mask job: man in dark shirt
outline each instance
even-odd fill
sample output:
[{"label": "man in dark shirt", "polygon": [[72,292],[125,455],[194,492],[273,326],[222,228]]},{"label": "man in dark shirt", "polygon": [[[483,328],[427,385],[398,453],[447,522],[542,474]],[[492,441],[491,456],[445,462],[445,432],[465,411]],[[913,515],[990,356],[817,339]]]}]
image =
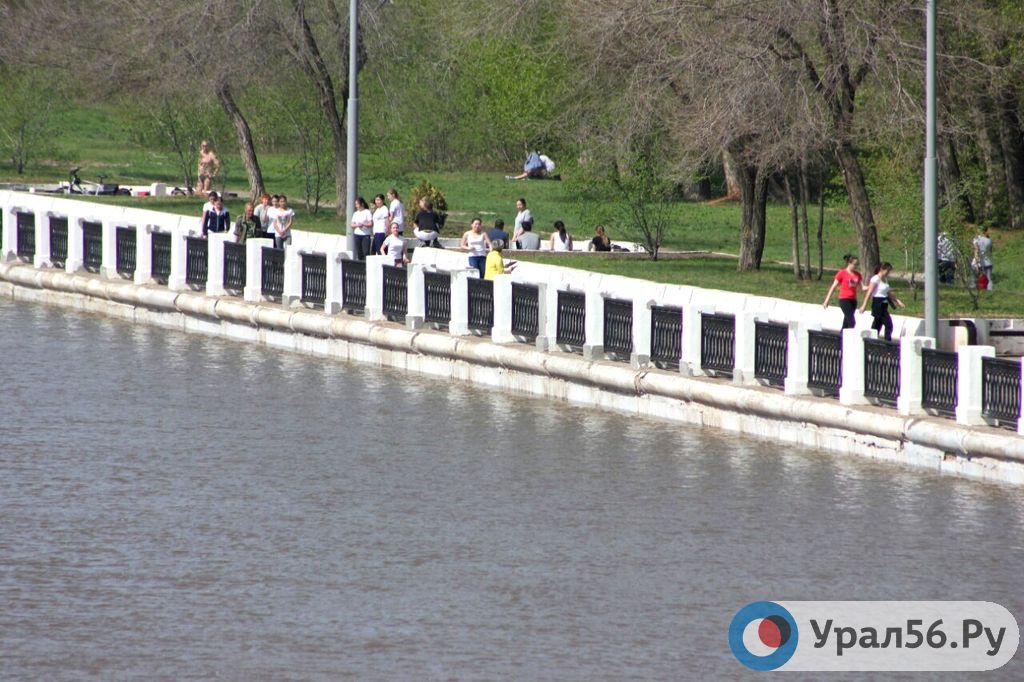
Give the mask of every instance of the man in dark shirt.
[{"label": "man in dark shirt", "polygon": [[509,235],[504,229],[504,221],[501,219],[497,219],[494,224],[493,228],[487,232],[487,236],[492,243],[495,241],[500,239],[504,243],[509,243]]}]

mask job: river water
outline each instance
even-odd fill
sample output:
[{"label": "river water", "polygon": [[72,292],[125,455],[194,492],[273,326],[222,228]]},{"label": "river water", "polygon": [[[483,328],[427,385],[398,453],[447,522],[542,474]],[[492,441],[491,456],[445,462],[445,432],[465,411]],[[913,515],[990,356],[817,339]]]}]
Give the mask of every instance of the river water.
[{"label": "river water", "polygon": [[[1022,615],[1024,497],[1019,490],[536,399],[374,368],[319,359],[0,299],[0,679],[670,680],[756,678],[731,657],[725,636],[729,620],[741,606],[756,599],[991,599]],[[986,679],[1024,678],[1018,660]]]}]

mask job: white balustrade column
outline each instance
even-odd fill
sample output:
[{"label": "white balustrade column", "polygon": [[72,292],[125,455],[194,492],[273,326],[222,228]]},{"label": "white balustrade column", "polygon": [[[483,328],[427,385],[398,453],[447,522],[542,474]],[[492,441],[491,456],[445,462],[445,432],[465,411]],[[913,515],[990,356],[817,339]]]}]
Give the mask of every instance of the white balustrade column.
[{"label": "white balustrade column", "polygon": [[821,328],[816,324],[810,325],[798,320],[791,320],[788,324],[787,359],[787,372],[784,384],[784,393],[788,395],[803,395],[811,393],[808,387],[809,372],[810,345],[808,332],[812,329],[817,330]]},{"label": "white balustrade column", "polygon": [[138,225],[136,232],[136,267],[134,275],[134,283],[138,285],[144,285],[150,283],[152,279],[152,232],[158,228],[154,225]]},{"label": "white balustrade column", "polygon": [[493,281],[493,323],[491,339],[493,343],[511,343],[516,341],[512,331],[512,286],[513,280],[512,276],[503,274],[495,277]]},{"label": "white balustrade column", "polygon": [[117,271],[116,248],[116,241],[118,222],[111,219],[104,219],[102,222],[102,228],[101,232],[102,238],[102,258],[100,270],[100,276],[107,278],[119,278],[120,276]]},{"label": "white balustrade column", "polygon": [[593,360],[599,360],[604,359],[604,306],[605,298],[602,292],[594,285],[590,284],[586,287],[585,294],[584,343],[583,354],[586,359]]},{"label": "white balustrade column", "polygon": [[735,315],[733,384],[749,384],[755,382],[755,349],[756,333],[755,322],[759,320],[768,322],[767,314],[748,311],[741,311]]},{"label": "white balustrade column", "polygon": [[450,287],[451,299],[450,305],[451,317],[449,325],[449,333],[456,336],[468,335],[470,331],[468,325],[469,314],[468,297],[468,282],[469,278],[479,279],[479,272],[476,268],[460,270],[451,272],[451,283]]},{"label": "white balustrade column", "polygon": [[230,240],[234,243],[234,236],[226,232],[210,232],[207,237],[208,245],[208,262],[207,271],[206,294],[210,296],[222,296],[226,294],[223,284],[224,274],[224,243]]},{"label": "white balustrade column", "polygon": [[34,213],[35,235],[35,251],[33,263],[36,268],[52,266],[51,251],[50,228],[49,222],[50,214],[44,210],[36,210]]},{"label": "white balustrade column", "polygon": [[187,289],[186,274],[187,244],[186,239],[188,233],[174,231],[171,236],[171,269],[168,278],[168,289],[179,291]]},{"label": "white balustrade column", "polygon": [[246,284],[243,290],[244,301],[257,303],[262,301],[262,251],[263,247],[272,248],[274,244],[274,239],[258,238],[250,238],[245,241],[246,253]]},{"label": "white balustrade column", "polygon": [[72,215],[68,215],[68,245],[67,257],[65,263],[65,270],[69,273],[74,273],[84,269],[83,251],[84,247],[84,242],[83,225],[89,219]]},{"label": "white balustrade column", "polygon": [[872,330],[846,329],[842,331],[842,374],[839,395],[840,403],[846,405],[857,405],[870,404],[864,395],[865,376],[864,367],[864,358],[865,354],[864,343],[865,338],[876,338],[876,332]]},{"label": "white balustrade column", "polygon": [[2,241],[3,247],[0,256],[0,262],[4,262],[11,261],[16,259],[17,239],[17,221],[16,214],[19,209],[14,206],[9,206],[3,211],[2,218]]},{"label": "white balustrade column", "polygon": [[393,265],[395,259],[386,256],[366,256],[366,316],[369,321],[378,321],[386,319],[383,310],[383,297],[384,293],[383,270],[383,265]]},{"label": "white balustrade column", "polygon": [[285,256],[284,260],[282,304],[287,307],[302,300],[302,256],[304,252],[289,244],[284,246]]},{"label": "white balustrade column", "polygon": [[651,338],[652,316],[652,307],[656,305],[656,301],[637,297],[632,300],[632,329],[633,351],[630,358],[631,366],[636,369],[644,368],[650,365],[652,339]]},{"label": "white balustrade column", "polygon": [[537,350],[547,351],[553,348],[557,349],[557,336],[558,286],[553,283],[538,284],[538,325]]},{"label": "white balustrade column", "polygon": [[983,425],[987,423],[982,416],[982,357],[995,357],[995,348],[991,346],[962,346],[957,350],[958,358],[958,367],[957,404],[955,412],[957,422],[966,425]]},{"label": "white balustrade column", "polygon": [[702,314],[714,314],[715,310],[713,306],[687,303],[683,307],[681,356],[679,366],[681,374],[692,376],[704,376],[705,374],[701,366],[701,342]]},{"label": "white balustrade column", "polygon": [[930,337],[907,336],[900,339],[900,390],[897,400],[897,409],[899,414],[908,416],[925,414],[922,406],[923,394],[923,363],[922,352],[925,348],[934,349],[936,340]]},{"label": "white balustrade column", "polygon": [[342,310],[343,293],[342,282],[342,262],[348,254],[343,251],[332,251],[327,254],[326,263],[327,270],[326,277],[326,292],[324,309],[327,314],[336,314]]},{"label": "white balustrade column", "polygon": [[1021,379],[1021,400],[1020,398],[1021,413],[1018,419],[1018,424],[1017,431],[1019,435],[1024,435],[1024,360],[1022,360],[1021,365],[1022,376]]},{"label": "white balustrade column", "polygon": [[411,263],[406,265],[407,271],[407,307],[406,324],[408,329],[417,329],[423,327],[426,309],[425,298],[425,288],[424,265],[417,263]]}]

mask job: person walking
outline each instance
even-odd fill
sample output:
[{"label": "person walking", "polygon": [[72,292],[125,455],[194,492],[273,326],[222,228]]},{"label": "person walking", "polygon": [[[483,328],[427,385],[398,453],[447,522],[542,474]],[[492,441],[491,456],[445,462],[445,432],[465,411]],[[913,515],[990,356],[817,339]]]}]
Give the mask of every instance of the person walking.
[{"label": "person walking", "polygon": [[374,197],[374,207],[372,211],[373,231],[370,255],[380,255],[380,249],[388,235],[389,231],[389,218],[390,212],[385,203],[385,198],[383,194],[379,194]]},{"label": "person walking", "polygon": [[220,164],[219,159],[207,140],[202,140],[200,144],[199,155],[197,167],[197,186],[196,191],[199,193],[205,193],[211,191],[214,178],[218,175],[220,168]]},{"label": "person walking", "polygon": [[856,327],[855,312],[857,308],[857,288],[863,288],[861,274],[857,269],[860,260],[854,255],[848,254],[843,257],[846,266],[837,272],[823,303],[823,308],[827,308],[834,292],[839,289],[839,306],[843,313],[844,317],[842,329],[852,328]]},{"label": "person walking", "polygon": [[978,235],[973,239],[974,255],[972,263],[978,275],[978,289],[985,288],[983,289],[992,290],[992,272],[993,268],[992,255],[992,240],[988,233],[989,229],[987,226],[983,226]]},{"label": "person walking", "polygon": [[397,189],[393,187],[387,193],[389,201],[389,224],[397,224],[399,228],[399,235],[404,234],[404,206],[400,199]]},{"label": "person walking", "polygon": [[472,221],[470,229],[464,233],[461,239],[460,246],[469,251],[469,267],[477,269],[482,279],[485,274],[485,265],[488,252],[491,247],[491,243],[486,233],[483,232],[481,219],[477,218]]},{"label": "person walking", "polygon": [[871,312],[873,319],[871,328],[877,332],[884,331],[884,337],[887,342],[892,340],[893,321],[889,312],[890,303],[900,307],[906,307],[891,291],[887,278],[893,268],[890,262],[882,262],[869,282],[860,310],[863,313],[869,301],[871,302]]},{"label": "person walking", "polygon": [[559,220],[554,222],[554,227],[556,231],[552,233],[549,242],[550,249],[554,252],[563,252],[572,251],[573,246],[572,237],[568,234],[564,222]]},{"label": "person walking", "polygon": [[373,217],[364,198],[358,197],[355,201],[355,210],[350,224],[355,237],[355,255],[357,260],[364,261],[370,252],[371,232],[373,225]]}]

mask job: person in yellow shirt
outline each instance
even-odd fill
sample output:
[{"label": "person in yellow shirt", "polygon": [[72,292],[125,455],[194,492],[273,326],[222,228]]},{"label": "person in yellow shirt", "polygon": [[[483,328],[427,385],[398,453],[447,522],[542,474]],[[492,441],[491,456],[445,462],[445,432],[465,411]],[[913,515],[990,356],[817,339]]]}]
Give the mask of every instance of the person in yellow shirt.
[{"label": "person in yellow shirt", "polygon": [[486,258],[484,272],[484,280],[492,280],[498,275],[507,273],[512,271],[516,265],[516,261],[510,261],[506,268],[502,255],[502,250],[504,246],[503,240],[498,239],[491,242],[491,249]]}]

